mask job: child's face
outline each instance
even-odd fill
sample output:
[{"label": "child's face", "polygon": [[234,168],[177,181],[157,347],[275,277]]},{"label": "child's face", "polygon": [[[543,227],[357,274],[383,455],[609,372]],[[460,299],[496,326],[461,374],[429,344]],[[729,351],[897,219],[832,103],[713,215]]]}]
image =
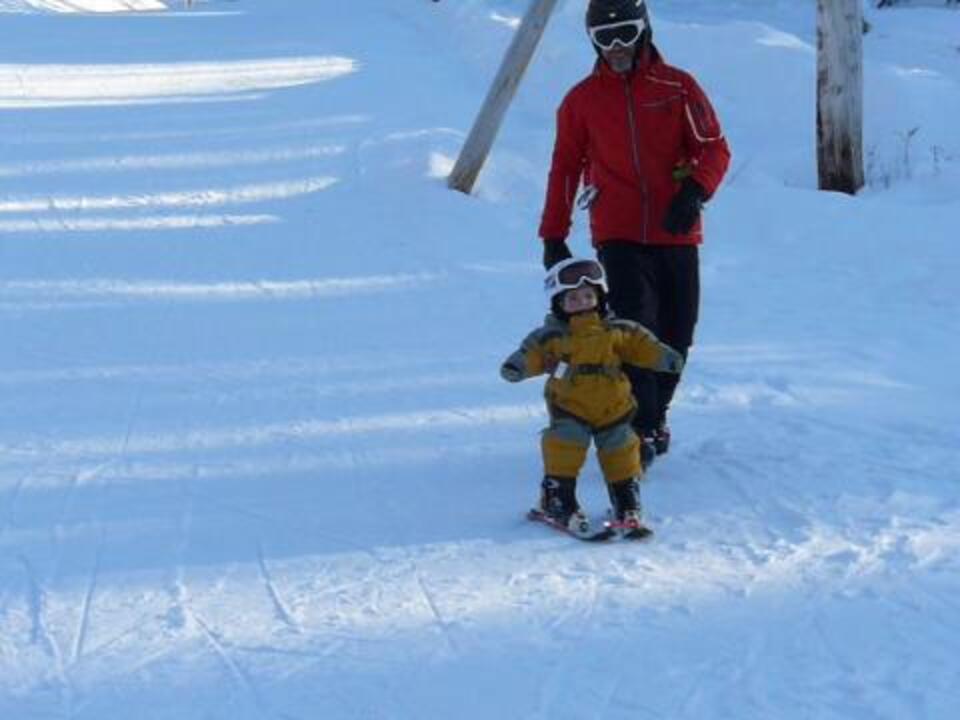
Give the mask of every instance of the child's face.
[{"label": "child's face", "polygon": [[564,294],[562,300],[562,308],[568,315],[591,310],[597,307],[598,303],[598,298],[596,290],[591,285],[582,285],[580,287],[568,290]]}]

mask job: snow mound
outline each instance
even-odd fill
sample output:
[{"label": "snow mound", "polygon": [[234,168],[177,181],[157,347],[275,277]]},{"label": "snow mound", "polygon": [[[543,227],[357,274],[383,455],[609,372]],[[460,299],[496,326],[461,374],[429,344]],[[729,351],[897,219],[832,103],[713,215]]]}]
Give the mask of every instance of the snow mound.
[{"label": "snow mound", "polygon": [[100,13],[156,11],[169,9],[167,3],[162,0],[0,0],[0,13],[20,13],[43,12],[68,13]]},{"label": "snow mound", "polygon": [[356,71],[356,64],[351,58],[320,56],[313,57],[272,58],[200,63],[108,64],[84,65],[0,65],[0,108],[61,107],[81,105],[126,104],[223,95],[260,91],[324,81]]}]

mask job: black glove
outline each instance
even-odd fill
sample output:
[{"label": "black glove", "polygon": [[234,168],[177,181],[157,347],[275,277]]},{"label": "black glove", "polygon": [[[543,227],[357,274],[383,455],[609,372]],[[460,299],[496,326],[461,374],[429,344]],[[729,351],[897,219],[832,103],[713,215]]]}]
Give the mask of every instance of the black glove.
[{"label": "black glove", "polygon": [[663,222],[663,229],[671,235],[682,235],[690,232],[698,220],[703,203],[706,197],[706,193],[702,186],[690,177],[684,179],[679,189],[672,199]]},{"label": "black glove", "polygon": [[573,256],[564,239],[544,239],[543,260],[544,269],[548,270],[554,265],[561,261]]}]

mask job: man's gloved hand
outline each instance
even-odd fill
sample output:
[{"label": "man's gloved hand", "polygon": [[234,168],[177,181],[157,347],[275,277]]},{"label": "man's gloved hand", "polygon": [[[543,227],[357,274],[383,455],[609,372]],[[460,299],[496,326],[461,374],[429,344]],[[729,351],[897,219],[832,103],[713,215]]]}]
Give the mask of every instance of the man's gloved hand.
[{"label": "man's gloved hand", "polygon": [[554,265],[561,261],[573,256],[564,239],[546,238],[543,241],[544,246],[543,253],[543,264],[545,269],[548,270]]},{"label": "man's gloved hand", "polygon": [[683,181],[680,188],[672,199],[663,223],[663,229],[673,235],[682,235],[690,232],[698,220],[706,193],[702,186],[691,178],[687,177]]}]

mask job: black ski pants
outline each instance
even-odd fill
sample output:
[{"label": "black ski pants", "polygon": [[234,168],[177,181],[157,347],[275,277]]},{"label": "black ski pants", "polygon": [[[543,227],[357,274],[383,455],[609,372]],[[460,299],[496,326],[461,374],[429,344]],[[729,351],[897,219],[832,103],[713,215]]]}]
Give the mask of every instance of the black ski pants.
[{"label": "black ski pants", "polygon": [[[698,317],[700,294],[698,246],[692,245],[646,245],[624,241],[606,241],[599,246],[598,257],[606,272],[609,286],[608,302],[611,310],[619,317],[639,322],[686,358],[691,345]],[[679,381],[679,376],[671,373],[660,373],[629,366],[625,366],[639,408],[632,424],[639,435],[648,435],[666,422],[667,411]]]}]

